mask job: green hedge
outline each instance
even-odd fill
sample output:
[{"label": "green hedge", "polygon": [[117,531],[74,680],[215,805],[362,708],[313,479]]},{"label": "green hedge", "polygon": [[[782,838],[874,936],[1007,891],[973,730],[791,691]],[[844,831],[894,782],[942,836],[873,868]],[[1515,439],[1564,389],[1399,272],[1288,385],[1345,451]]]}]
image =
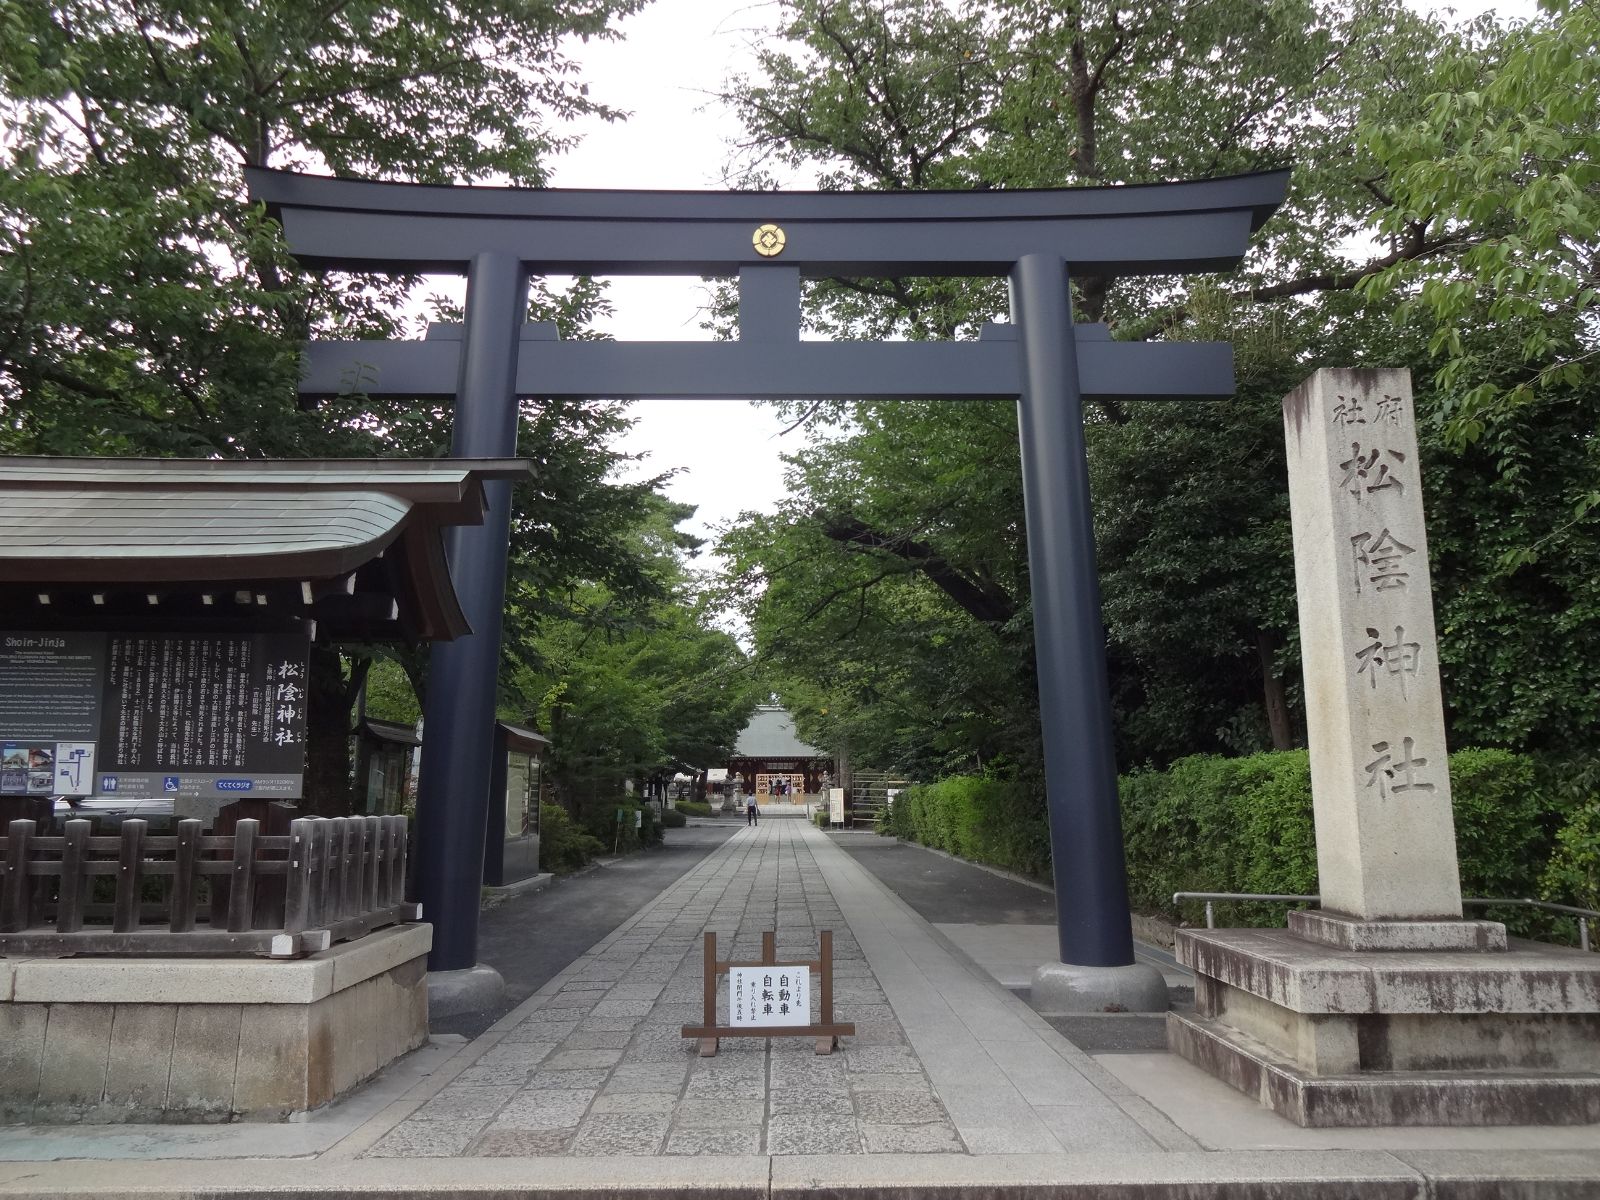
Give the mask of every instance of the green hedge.
[{"label": "green hedge", "polygon": [[681,812],[674,808],[664,810],[661,814],[661,821],[664,828],[684,828],[687,824],[687,817]]},{"label": "green hedge", "polygon": [[985,862],[1029,876],[1048,878],[1050,863],[1048,827],[1042,804],[1028,786],[1020,781],[987,776],[959,776],[902,790],[878,827],[882,834],[904,838],[980,862]]},{"label": "green hedge", "polygon": [[710,804],[681,800],[676,802],[676,810],[689,816],[708,817],[712,815]]},{"label": "green hedge", "polygon": [[[1318,891],[1308,754],[1302,750],[1232,758],[1197,756],[1179,760],[1163,771],[1135,771],[1119,781],[1130,896],[1135,909],[1174,916],[1198,914],[1174,910],[1170,897],[1180,891],[1310,894]],[[1458,852],[1464,895],[1545,898],[1592,907],[1600,900],[1600,798],[1583,807],[1547,797],[1533,758],[1504,751],[1468,749],[1450,755]],[[1038,789],[1019,782],[968,775],[906,789],[881,827],[882,832],[1028,875],[1049,878],[1048,829]],[[1217,907],[1217,921],[1227,925],[1282,925],[1284,907],[1252,904]],[[1550,928],[1547,921],[1514,908],[1488,914],[1523,932]]]}]

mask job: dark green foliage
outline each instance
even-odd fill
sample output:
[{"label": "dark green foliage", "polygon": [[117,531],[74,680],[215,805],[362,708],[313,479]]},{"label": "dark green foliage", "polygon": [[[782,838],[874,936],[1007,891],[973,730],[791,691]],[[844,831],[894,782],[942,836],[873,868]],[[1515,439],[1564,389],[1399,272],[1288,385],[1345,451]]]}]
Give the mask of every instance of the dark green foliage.
[{"label": "dark green foliage", "polygon": [[676,811],[690,816],[701,817],[708,817],[712,815],[712,811],[710,805],[698,802],[681,800],[676,802]]},{"label": "dark green foliage", "polygon": [[540,805],[540,869],[557,873],[566,873],[580,868],[593,858],[605,852],[607,848],[597,839],[575,825],[565,811],[552,805]]},{"label": "dark green foliage", "polygon": [[1581,907],[1600,908],[1600,796],[1575,809],[1557,833],[1555,851],[1541,880],[1542,898]]},{"label": "dark green foliage", "polygon": [[1033,877],[1048,878],[1050,869],[1049,829],[1034,790],[1022,781],[991,776],[954,776],[932,784],[907,788],[896,799],[879,831]]},{"label": "dark green foliage", "polygon": [[[606,800],[598,798],[581,804],[579,820],[586,833],[603,846],[605,853],[615,852],[624,854],[662,843],[664,835],[653,806],[629,800]],[[642,813],[642,824],[635,828],[636,814]]]},{"label": "dark green foliage", "polygon": [[670,808],[660,813],[662,829],[682,828],[687,825],[687,816],[675,808]]},{"label": "dark green foliage", "polygon": [[[1162,770],[1144,769],[1121,777],[1120,794],[1131,903],[1140,911],[1197,918],[1194,905],[1174,909],[1171,897],[1178,891],[1314,895],[1318,890],[1308,754],[1302,750],[1237,757],[1189,756]],[[1569,802],[1539,787],[1540,774],[1533,758],[1500,750],[1464,749],[1451,755],[1451,777],[1463,895],[1513,898],[1537,896],[1542,875],[1545,898],[1584,906],[1600,902],[1600,802],[1577,807],[1563,828]],[[971,859],[1046,879],[1049,875],[1048,831],[1037,786],[984,776],[964,776],[909,789],[899,797],[879,830]],[[1281,926],[1285,906],[1218,903],[1215,914],[1220,925]],[[1549,930],[1551,922],[1510,908],[1489,914],[1521,932]]]},{"label": "dark green foliage", "polygon": [[[1131,898],[1136,908],[1175,915],[1170,898],[1176,891],[1227,891],[1310,895],[1318,891],[1308,759],[1304,752],[1260,754],[1243,758],[1189,757],[1160,772],[1144,770],[1123,778],[1121,792]],[[1536,767],[1532,758],[1499,750],[1463,749],[1450,756],[1459,863],[1464,896],[1533,896],[1542,867],[1551,854],[1554,802],[1535,789]],[[1257,905],[1218,905],[1217,922],[1232,925],[1281,925],[1282,908]],[[1509,911],[1492,914],[1518,928],[1531,928],[1527,918]]]}]

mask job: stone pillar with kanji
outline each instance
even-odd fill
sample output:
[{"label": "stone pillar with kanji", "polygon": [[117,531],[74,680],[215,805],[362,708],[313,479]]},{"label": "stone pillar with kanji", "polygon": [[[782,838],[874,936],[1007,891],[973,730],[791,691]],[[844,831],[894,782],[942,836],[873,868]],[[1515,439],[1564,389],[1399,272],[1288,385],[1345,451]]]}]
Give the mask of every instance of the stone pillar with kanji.
[{"label": "stone pillar with kanji", "polygon": [[1288,395],[1283,403],[1322,910],[1367,921],[1454,918],[1462,916],[1444,725],[1438,644],[1435,632],[1415,412],[1407,370],[1323,370]]},{"label": "stone pillar with kanji", "polygon": [[1415,411],[1408,372],[1388,369],[1324,369],[1309,378],[1283,401],[1321,906],[1288,913],[1287,929],[1179,929],[1174,954],[1195,973],[1195,1011],[1167,1016],[1171,1050],[1298,1124],[1309,1126],[1572,1124],[1600,1123],[1600,956],[1556,946],[1509,942],[1503,923],[1464,917],[1451,802],[1439,652],[1432,606]]}]

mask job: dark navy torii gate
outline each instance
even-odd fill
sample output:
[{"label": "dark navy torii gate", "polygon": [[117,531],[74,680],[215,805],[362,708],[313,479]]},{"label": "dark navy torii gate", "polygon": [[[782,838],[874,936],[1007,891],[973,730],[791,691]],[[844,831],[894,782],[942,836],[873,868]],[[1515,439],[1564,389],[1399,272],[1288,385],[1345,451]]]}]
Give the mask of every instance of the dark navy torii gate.
[{"label": "dark navy torii gate", "polygon": [[[302,393],[357,391],[456,397],[452,455],[502,458],[515,454],[518,398],[671,398],[1013,399],[1017,402],[1061,960],[1082,968],[1122,968],[1134,963],[1080,401],[1220,397],[1234,391],[1229,344],[1112,342],[1103,326],[1073,325],[1067,275],[1177,274],[1231,269],[1286,194],[1287,171],[1170,184],[1029,191],[800,193],[602,191],[438,186],[337,179],[249,169],[248,188],[282,224],[291,250],[306,264],[364,272],[467,274],[465,325],[430,329],[427,342],[310,343]],[[454,530],[449,557],[473,635],[433,648],[419,804],[421,900],[435,927],[433,970],[474,967],[511,489],[500,482],[483,526]],[[686,343],[559,342],[552,326],[525,325],[528,278],[535,274],[737,276],[739,341]],[[1004,276],[1010,280],[1012,325],[988,325],[976,342],[800,342],[801,277]]]}]

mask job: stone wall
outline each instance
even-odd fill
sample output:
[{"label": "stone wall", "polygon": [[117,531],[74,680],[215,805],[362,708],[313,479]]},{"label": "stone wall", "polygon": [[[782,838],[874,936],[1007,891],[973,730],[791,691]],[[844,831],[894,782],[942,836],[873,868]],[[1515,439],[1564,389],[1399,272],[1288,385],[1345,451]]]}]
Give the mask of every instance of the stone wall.
[{"label": "stone wall", "polygon": [[298,961],[113,957],[62,959],[0,959],[0,1123],[220,1122],[241,1119],[277,1119],[327,1103],[427,1040],[426,956],[431,944],[431,926],[420,924],[386,929]]}]

